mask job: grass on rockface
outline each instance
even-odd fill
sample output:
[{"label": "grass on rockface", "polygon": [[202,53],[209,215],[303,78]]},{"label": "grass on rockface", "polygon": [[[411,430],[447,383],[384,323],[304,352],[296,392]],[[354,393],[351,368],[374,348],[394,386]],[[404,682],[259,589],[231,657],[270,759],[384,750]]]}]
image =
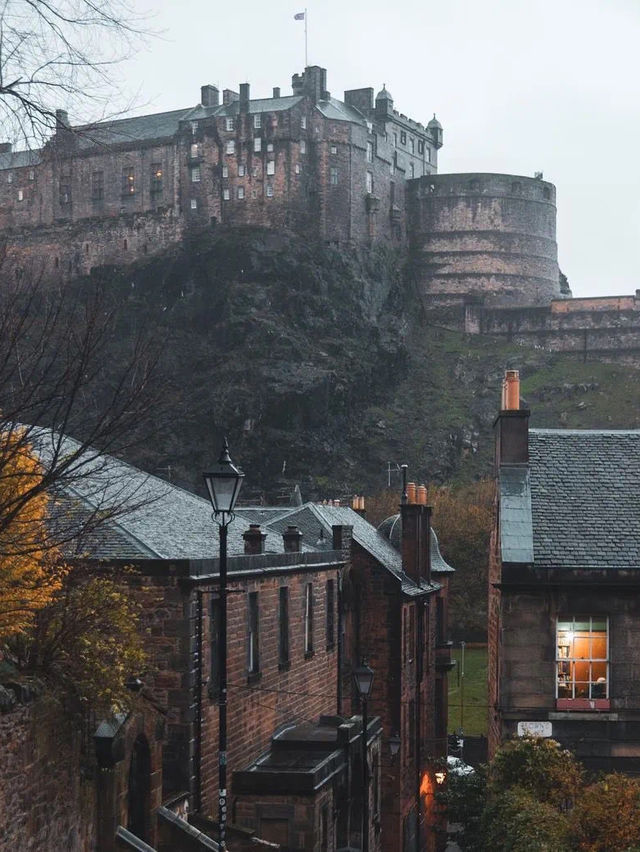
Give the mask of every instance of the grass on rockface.
[{"label": "grass on rockface", "polygon": [[449,693],[448,732],[453,733],[462,728],[466,736],[487,735],[487,646],[475,647],[465,649],[464,674],[464,690],[461,683],[461,650],[459,646],[452,651],[452,658],[456,660],[457,666],[449,673]]}]

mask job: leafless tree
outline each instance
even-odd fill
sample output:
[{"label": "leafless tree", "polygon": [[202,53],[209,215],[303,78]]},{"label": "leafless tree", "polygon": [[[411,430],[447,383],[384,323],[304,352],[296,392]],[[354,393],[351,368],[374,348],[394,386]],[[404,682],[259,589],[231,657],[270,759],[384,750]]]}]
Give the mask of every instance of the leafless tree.
[{"label": "leafless tree", "polygon": [[[4,139],[31,147],[41,144],[55,128],[57,107],[92,120],[105,116],[109,104],[114,104],[114,67],[132,52],[145,32],[142,20],[128,0],[0,0],[0,122]],[[87,115],[87,101],[92,103],[92,116]]]}]

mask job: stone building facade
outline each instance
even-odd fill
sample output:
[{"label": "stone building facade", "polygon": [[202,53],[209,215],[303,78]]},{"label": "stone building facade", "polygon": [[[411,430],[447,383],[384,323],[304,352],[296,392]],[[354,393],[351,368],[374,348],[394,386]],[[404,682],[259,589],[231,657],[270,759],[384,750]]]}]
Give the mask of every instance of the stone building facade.
[{"label": "stone building facade", "polygon": [[489,751],[491,756],[504,738],[520,735],[550,736],[572,749],[591,771],[640,772],[640,691],[635,673],[637,640],[640,624],[638,557],[640,550],[640,431],[529,430],[529,411],[520,408],[517,388],[496,419],[497,503],[489,566]]}]

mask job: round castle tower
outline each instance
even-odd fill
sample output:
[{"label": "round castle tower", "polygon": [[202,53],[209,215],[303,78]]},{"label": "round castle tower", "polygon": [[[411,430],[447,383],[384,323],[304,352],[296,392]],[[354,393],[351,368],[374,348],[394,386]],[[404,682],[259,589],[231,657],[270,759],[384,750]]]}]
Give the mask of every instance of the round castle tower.
[{"label": "round castle tower", "polygon": [[561,295],[559,270],[557,261],[555,187],[542,179],[500,174],[469,173],[426,176],[408,183],[409,203],[409,229],[417,277],[427,298],[442,303],[471,299],[498,305],[542,305]]}]

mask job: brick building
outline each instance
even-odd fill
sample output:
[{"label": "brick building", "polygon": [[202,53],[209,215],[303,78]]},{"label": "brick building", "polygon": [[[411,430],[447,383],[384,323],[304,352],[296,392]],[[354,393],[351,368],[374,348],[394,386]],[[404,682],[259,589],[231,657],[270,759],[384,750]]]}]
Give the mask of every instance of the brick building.
[{"label": "brick building", "polygon": [[592,431],[529,429],[529,411],[520,408],[519,387],[515,374],[508,380],[513,392],[507,394],[496,422],[497,510],[491,549],[489,587],[489,749],[492,754],[503,738],[529,732],[553,737],[576,752],[589,769],[640,773],[640,690],[636,676],[637,642],[640,620],[638,560],[640,552],[640,431]]},{"label": "brick building", "polygon": [[[373,793],[371,813],[385,852],[413,852],[439,849],[444,840],[442,817],[435,805],[436,774],[446,753],[447,713],[447,673],[451,667],[447,625],[447,585],[452,568],[442,559],[435,534],[430,526],[430,507],[413,502],[401,505],[401,514],[386,520],[377,531],[363,516],[347,507],[311,504],[287,510],[266,519],[267,529],[284,532],[293,523],[303,534],[302,540],[320,547],[330,547],[333,528],[353,529],[349,539],[341,543],[351,554],[341,578],[340,597],[343,616],[338,713],[348,715],[359,712],[358,699],[354,692],[352,672],[364,656],[376,674],[369,704],[371,712],[381,718],[383,739],[380,754],[382,779],[379,797]],[[400,747],[397,755],[391,753],[390,741],[399,736]]]},{"label": "brick building", "polygon": [[258,225],[295,230],[308,237],[331,242],[361,243],[376,239],[404,242],[406,234],[405,181],[435,172],[443,129],[434,117],[426,126],[394,110],[392,97],[384,86],[375,99],[372,87],[346,91],[342,101],[329,95],[325,69],[313,65],[292,78],[292,94],[284,95],[275,87],[270,98],[251,99],[249,84],[240,84],[239,92],[203,85],[197,106],[174,111],[107,122],[93,126],[71,127],[67,114],[59,111],[55,136],[38,152],[12,152],[9,144],[0,145],[0,227],[11,246],[31,249],[33,257],[49,257],[60,275],[77,274],[103,263],[119,263],[160,250],[180,238],[186,229],[220,223]]}]

